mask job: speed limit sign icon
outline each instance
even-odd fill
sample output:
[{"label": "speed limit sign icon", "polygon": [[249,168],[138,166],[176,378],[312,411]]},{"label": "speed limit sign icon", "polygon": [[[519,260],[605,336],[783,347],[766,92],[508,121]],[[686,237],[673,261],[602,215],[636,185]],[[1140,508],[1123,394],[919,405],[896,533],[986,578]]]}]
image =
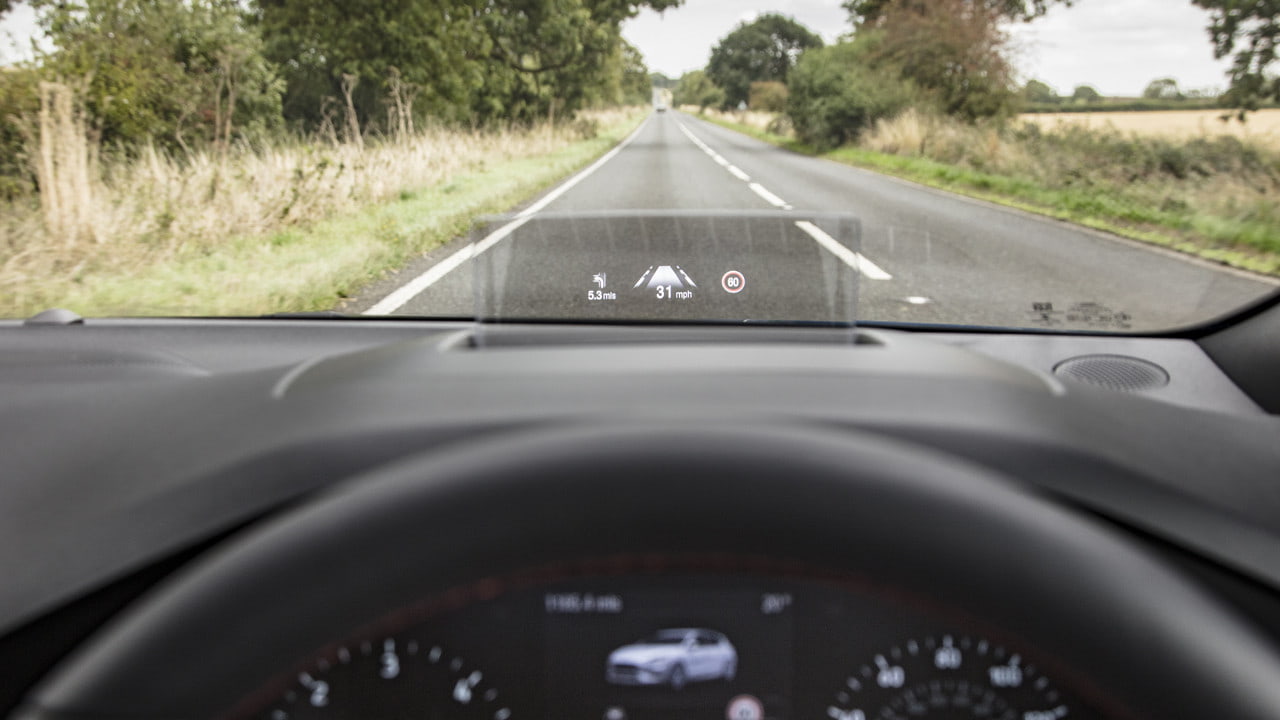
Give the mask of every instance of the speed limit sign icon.
[{"label": "speed limit sign icon", "polygon": [[722,288],[727,292],[731,294],[736,294],[741,292],[745,287],[745,278],[741,272],[735,271],[729,271],[724,274],[721,280]]}]

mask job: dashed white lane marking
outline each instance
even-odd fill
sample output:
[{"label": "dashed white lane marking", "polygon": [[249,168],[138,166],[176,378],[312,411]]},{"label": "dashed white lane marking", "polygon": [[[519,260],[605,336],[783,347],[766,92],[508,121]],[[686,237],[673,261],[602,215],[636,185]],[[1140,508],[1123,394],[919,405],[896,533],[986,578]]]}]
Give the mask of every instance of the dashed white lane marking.
[{"label": "dashed white lane marking", "polygon": [[[801,221],[795,224],[822,246],[865,277],[874,280],[891,280],[892,276],[866,257],[847,248],[811,222]],[[750,190],[775,207],[786,210],[795,209],[790,204],[757,182],[753,182],[749,175],[730,163],[699,138],[682,123],[677,122],[682,132],[700,149],[737,178],[747,183]]]},{"label": "dashed white lane marking", "polygon": [[771,192],[758,183],[752,181],[748,186],[750,189],[770,204],[783,209],[794,209],[787,202]]},{"label": "dashed white lane marking", "polygon": [[877,280],[890,280],[893,276],[859,253],[854,252],[833,238],[817,226],[808,221],[800,221],[795,224],[802,230],[835,256],[868,279]]},{"label": "dashed white lane marking", "polygon": [[515,219],[491,233],[479,242],[460,249],[404,285],[396,289],[362,314],[366,315],[386,315],[396,311],[458,267],[492,247],[528,221],[532,217],[592,174],[622,151],[627,146],[644,130],[652,116],[650,116],[630,135],[595,162],[569,179],[516,215]]}]

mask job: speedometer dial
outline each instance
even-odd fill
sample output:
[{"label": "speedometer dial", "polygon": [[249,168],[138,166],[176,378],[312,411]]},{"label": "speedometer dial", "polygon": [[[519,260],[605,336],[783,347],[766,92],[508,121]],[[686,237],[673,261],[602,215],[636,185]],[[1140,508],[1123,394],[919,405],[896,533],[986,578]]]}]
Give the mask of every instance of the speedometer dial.
[{"label": "speedometer dial", "polygon": [[890,720],[979,718],[986,720],[1057,720],[1070,717],[1070,710],[1050,681],[1020,655],[984,639],[965,636],[942,635],[910,640],[873,656],[849,675],[827,710],[830,720]]},{"label": "speedometer dial", "polygon": [[445,717],[463,720],[509,720],[514,714],[498,690],[489,684],[483,671],[442,646],[387,637],[379,643],[365,642],[353,647],[343,646],[298,674],[290,688],[263,716],[268,720],[282,720],[420,717]]}]

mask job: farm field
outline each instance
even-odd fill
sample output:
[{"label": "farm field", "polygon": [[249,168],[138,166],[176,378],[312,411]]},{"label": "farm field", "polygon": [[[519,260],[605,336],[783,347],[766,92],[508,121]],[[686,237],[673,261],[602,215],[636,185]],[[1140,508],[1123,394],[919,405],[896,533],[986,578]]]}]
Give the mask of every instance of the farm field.
[{"label": "farm field", "polygon": [[1227,134],[1280,149],[1280,109],[1266,109],[1249,114],[1247,123],[1242,124],[1236,121],[1224,122],[1220,119],[1225,111],[1211,110],[1078,113],[1037,113],[1020,115],[1020,120],[1040,125],[1044,130],[1053,130],[1072,124],[1100,130],[1112,127],[1119,131],[1182,138]]}]

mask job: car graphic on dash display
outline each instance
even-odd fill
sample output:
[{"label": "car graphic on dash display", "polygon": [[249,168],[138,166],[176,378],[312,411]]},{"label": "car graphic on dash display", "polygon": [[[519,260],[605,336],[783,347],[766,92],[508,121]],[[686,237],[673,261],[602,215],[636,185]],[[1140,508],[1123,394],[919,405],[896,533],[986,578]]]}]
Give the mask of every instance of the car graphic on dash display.
[{"label": "car graphic on dash display", "polygon": [[638,641],[618,648],[609,655],[606,668],[606,681],[616,685],[664,685],[679,691],[689,682],[708,680],[733,681],[737,670],[737,651],[725,635],[715,630],[692,628],[672,628],[659,630]]}]

